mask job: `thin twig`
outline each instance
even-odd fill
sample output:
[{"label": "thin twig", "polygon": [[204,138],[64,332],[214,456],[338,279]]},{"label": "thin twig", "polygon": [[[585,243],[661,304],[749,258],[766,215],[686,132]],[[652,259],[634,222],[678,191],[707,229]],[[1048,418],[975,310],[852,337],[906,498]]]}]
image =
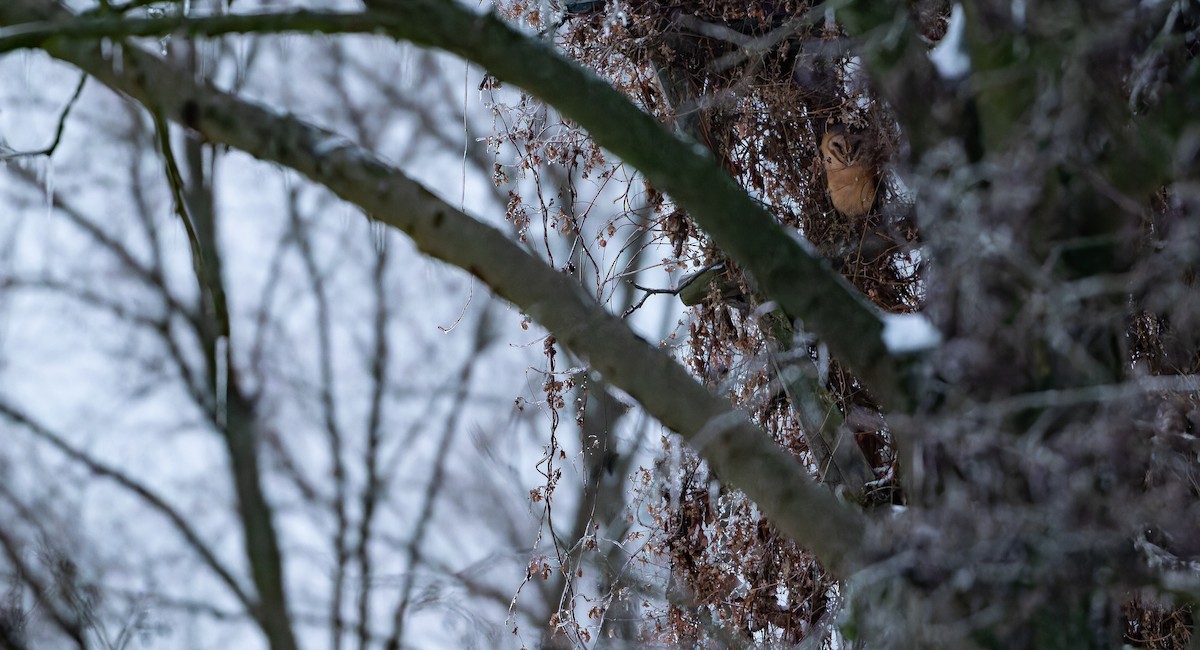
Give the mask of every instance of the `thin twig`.
[{"label": "thin twig", "polygon": [[89,75],[85,73],[81,76],[71,97],[63,109],[59,117],[52,142],[46,147],[39,150],[23,152],[16,151],[0,153],[0,161],[10,160],[21,157],[43,156],[52,157],[61,142],[67,120],[71,112],[81,95]]},{"label": "thin twig", "polygon": [[253,610],[254,603],[231,573],[218,559],[188,522],[186,518],[151,490],[122,472],[98,461],[67,443],[63,437],[53,432],[6,402],[0,400],[0,414],[10,421],[23,427],[55,448],[71,459],[83,465],[95,474],[112,480],[139,497],[172,524],[189,545],[247,609]]}]

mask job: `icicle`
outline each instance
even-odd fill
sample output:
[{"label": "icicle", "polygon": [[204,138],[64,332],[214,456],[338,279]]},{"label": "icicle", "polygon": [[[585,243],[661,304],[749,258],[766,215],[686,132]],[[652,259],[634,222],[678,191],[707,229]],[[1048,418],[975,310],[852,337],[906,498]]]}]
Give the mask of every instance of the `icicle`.
[{"label": "icicle", "polygon": [[823,386],[828,385],[830,365],[830,357],[827,346],[823,343],[819,343],[817,350],[817,359],[818,381],[819,385]]},{"label": "icicle", "polygon": [[31,70],[32,64],[32,59],[31,50],[23,50],[18,53],[20,60],[20,86],[22,91],[22,95],[28,96],[31,91],[31,80],[32,74]]},{"label": "icicle", "polygon": [[679,512],[682,494],[682,481],[681,483],[683,461],[680,446],[681,442],[677,441],[671,445],[669,463],[669,497],[670,507],[672,512]]},{"label": "icicle", "polygon": [[387,240],[387,229],[386,225],[378,221],[371,221],[370,223],[375,249],[377,253],[382,253],[386,250]]},{"label": "icicle", "polygon": [[58,237],[56,231],[56,222],[53,218],[53,207],[54,185],[51,159],[47,156],[37,156],[28,159],[28,165],[32,168],[37,182],[44,194],[46,207],[46,218],[41,225],[42,239],[41,263],[45,265],[42,271],[48,273],[57,266],[56,253],[60,250]]},{"label": "icicle", "polygon": [[246,38],[237,38],[234,42],[235,76],[235,86],[240,88],[246,78],[247,70]]},{"label": "icicle", "polygon": [[207,77],[209,65],[213,58],[210,54],[210,50],[214,44],[208,41],[200,40],[196,40],[193,44],[195,51],[195,65],[193,71],[193,79],[197,84],[202,85],[207,81]]},{"label": "icicle", "polygon": [[116,43],[113,48],[112,69],[115,75],[120,76],[124,76],[124,63],[123,48],[120,43]]},{"label": "icicle", "polygon": [[414,70],[416,66],[414,49],[407,46],[403,42],[399,46],[399,53],[396,58],[397,62],[396,77],[398,86],[407,88],[415,86],[416,77]]},{"label": "icicle", "polygon": [[228,362],[228,339],[222,336],[217,338],[215,349],[215,382],[216,416],[218,425],[223,428],[227,423]]},{"label": "icicle", "polygon": [[[147,16],[152,19],[156,19],[164,17],[166,12],[162,8],[152,6],[147,9]],[[168,52],[168,45],[170,41],[170,35],[165,35],[159,39],[161,55],[165,57]]]},{"label": "icicle", "polygon": [[53,215],[54,207],[54,168],[52,158],[48,156],[44,156],[44,161],[40,167],[40,178],[45,198],[47,214],[48,218]]}]

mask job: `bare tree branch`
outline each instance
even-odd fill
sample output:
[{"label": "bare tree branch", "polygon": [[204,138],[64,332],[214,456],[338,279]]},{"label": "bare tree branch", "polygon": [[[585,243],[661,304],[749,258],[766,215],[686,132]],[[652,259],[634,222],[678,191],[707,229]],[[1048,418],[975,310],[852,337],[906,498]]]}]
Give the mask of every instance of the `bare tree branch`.
[{"label": "bare tree branch", "polygon": [[[406,562],[407,572],[404,578],[400,599],[393,613],[393,627],[385,646],[386,650],[399,650],[402,643],[413,590],[416,582],[417,567],[421,562],[421,550],[434,516],[434,508],[439,493],[447,489],[444,478],[446,471],[446,463],[454,439],[459,430],[459,419],[463,411],[456,407],[450,413],[443,426],[438,447],[433,460],[433,471],[427,482],[411,539],[407,542]],[[473,349],[460,369],[456,383],[457,388],[453,403],[466,403],[477,360],[493,342],[491,304],[485,306],[476,325]]]},{"label": "bare tree branch", "polygon": [[330,605],[331,625],[331,648],[340,650],[344,623],[342,613],[343,594],[350,557],[349,534],[351,526],[347,510],[348,495],[346,463],[343,448],[344,435],[339,421],[335,385],[332,333],[333,323],[325,280],[325,271],[319,268],[310,238],[306,232],[307,226],[300,217],[296,190],[292,187],[287,198],[289,216],[294,238],[316,303],[317,319],[319,382],[319,400],[325,435],[327,439],[334,493],[332,505],[336,522],[333,541],[336,565]]},{"label": "bare tree branch", "polygon": [[93,473],[111,479],[140,498],[149,506],[168,520],[186,541],[188,545],[221,580],[247,609],[254,610],[253,602],[235,577],[220,561],[189,523],[186,518],[150,489],[118,470],[101,463],[67,443],[62,437],[46,428],[9,404],[0,401],[0,416],[23,427]]},{"label": "bare tree branch", "polygon": [[386,275],[389,257],[387,246],[378,251],[373,273],[374,298],[373,347],[369,356],[372,387],[366,433],[367,443],[363,453],[364,484],[360,499],[362,512],[359,523],[356,557],[359,568],[360,587],[357,599],[357,633],[360,648],[366,648],[370,637],[371,591],[374,567],[371,561],[370,546],[374,538],[375,513],[384,491],[379,469],[380,446],[382,438],[385,388],[388,384],[388,365],[392,355],[387,334],[391,312],[386,293]]},{"label": "bare tree branch", "polygon": [[[363,208],[370,216],[406,232],[423,252],[469,271],[548,328],[564,344],[587,358],[607,379],[638,399],[660,422],[683,435],[726,481],[744,490],[787,535],[810,548],[835,571],[851,571],[864,560],[860,546],[866,519],[812,481],[803,467],[775,445],[765,433],[704,388],[665,352],[641,339],[567,279],[521,249],[499,231],[458,211],[372,154],[336,134],[227,95],[135,47],[125,48],[122,67],[106,60],[99,44],[58,39],[44,43],[48,53],[83,68],[106,84],[150,106],[210,139],[295,169]],[[413,2],[413,8],[395,12],[389,24],[397,33],[424,42],[460,39],[491,54],[539,70],[527,86],[561,86],[549,94],[552,101],[574,82],[558,73],[579,77],[578,97],[563,100],[571,114],[586,116],[643,169],[682,169],[682,175],[658,174],[652,178],[707,214],[726,235],[735,230],[736,248],[748,259],[760,257],[773,265],[759,281],[790,296],[794,312],[834,327],[833,338],[848,346],[848,359],[886,361],[877,333],[882,325],[840,279],[835,279],[750,200],[709,160],[669,136],[622,97],[614,109],[595,97],[620,98],[612,89],[495,20],[459,13],[457,6]],[[49,0],[16,0],[0,5],[0,23],[7,25],[70,15]],[[504,63],[506,77],[523,73]],[[600,116],[594,107],[607,107],[617,112]],[[646,141],[663,150],[645,151]],[[495,41],[479,41],[479,34],[490,35]],[[406,15],[414,26],[400,27]]]},{"label": "bare tree branch", "polygon": [[[481,65],[499,79],[517,84],[543,99],[588,130],[594,140],[646,174],[647,178],[686,208],[724,250],[755,277],[760,289],[829,345],[834,354],[866,380],[883,402],[903,407],[908,402],[897,363],[882,340],[883,322],[874,309],[816,253],[786,233],[772,216],[742,190],[701,148],[669,135],[654,119],[640,110],[607,83],[556,53],[551,46],[525,36],[491,14],[475,14],[456,3],[439,0],[374,0],[367,5],[376,11],[358,14],[300,12],[192,18],[179,16],[151,19],[74,19],[62,12],[52,16],[9,13],[7,24],[51,19],[44,24],[25,25],[0,38],[0,51],[22,47],[44,47],[48,51],[59,49],[55,39],[161,35],[176,32],[207,36],[243,32],[298,31],[327,32],[381,31],[416,44],[444,49]],[[48,6],[49,0],[42,0],[26,6]]]}]

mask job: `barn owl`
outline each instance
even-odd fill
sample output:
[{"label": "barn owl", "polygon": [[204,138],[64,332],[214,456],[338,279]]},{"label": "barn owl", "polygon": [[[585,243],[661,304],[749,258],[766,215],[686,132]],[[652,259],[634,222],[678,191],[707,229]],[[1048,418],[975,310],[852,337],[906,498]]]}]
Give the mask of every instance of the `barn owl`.
[{"label": "barn owl", "polygon": [[869,157],[862,136],[848,132],[843,126],[837,125],[824,134],[820,147],[822,163],[826,173],[828,191],[834,207],[846,217],[855,218],[867,214],[873,205],[878,182],[876,169]]}]

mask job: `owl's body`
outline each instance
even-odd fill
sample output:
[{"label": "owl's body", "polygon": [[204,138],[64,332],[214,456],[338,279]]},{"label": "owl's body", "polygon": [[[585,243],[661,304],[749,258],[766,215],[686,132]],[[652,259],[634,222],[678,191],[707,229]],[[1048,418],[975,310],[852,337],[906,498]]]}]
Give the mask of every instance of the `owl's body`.
[{"label": "owl's body", "polygon": [[868,154],[862,136],[846,132],[844,128],[836,127],[823,135],[820,149],[822,162],[826,174],[828,191],[835,209],[847,217],[856,218],[867,214],[873,206],[878,184],[878,173]]}]

